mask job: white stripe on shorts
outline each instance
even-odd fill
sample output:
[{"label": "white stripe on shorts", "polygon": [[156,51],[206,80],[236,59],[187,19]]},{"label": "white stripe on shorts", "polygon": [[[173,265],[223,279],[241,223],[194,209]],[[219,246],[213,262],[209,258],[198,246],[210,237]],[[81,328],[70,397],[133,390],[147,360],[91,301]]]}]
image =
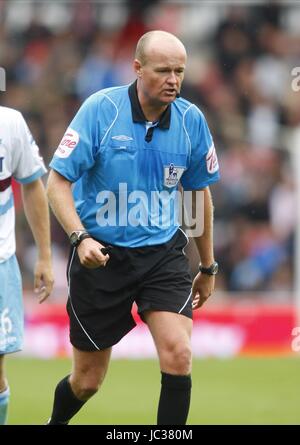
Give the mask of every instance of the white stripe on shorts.
[{"label": "white stripe on shorts", "polygon": [[190,299],[190,298],[192,294],[192,288],[191,290],[188,297],[186,301],[182,307],[179,311],[178,313],[181,313],[187,304]]},{"label": "white stripe on shorts", "polygon": [[97,350],[101,350],[100,349],[91,338],[84,328],[77,315],[74,309],[72,302],[70,290],[71,285],[70,280],[70,271],[76,249],[74,247],[68,271],[68,295],[69,297],[72,310],[79,324],[83,331],[86,335],[90,341],[95,347]]}]

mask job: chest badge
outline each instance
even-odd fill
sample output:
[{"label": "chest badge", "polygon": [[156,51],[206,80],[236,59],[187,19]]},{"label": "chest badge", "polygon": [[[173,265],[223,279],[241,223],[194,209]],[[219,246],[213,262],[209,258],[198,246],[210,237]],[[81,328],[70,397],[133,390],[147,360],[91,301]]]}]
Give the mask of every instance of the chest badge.
[{"label": "chest badge", "polygon": [[169,188],[173,187],[177,185],[185,169],[184,167],[175,166],[173,163],[170,163],[169,166],[164,166],[164,185]]}]

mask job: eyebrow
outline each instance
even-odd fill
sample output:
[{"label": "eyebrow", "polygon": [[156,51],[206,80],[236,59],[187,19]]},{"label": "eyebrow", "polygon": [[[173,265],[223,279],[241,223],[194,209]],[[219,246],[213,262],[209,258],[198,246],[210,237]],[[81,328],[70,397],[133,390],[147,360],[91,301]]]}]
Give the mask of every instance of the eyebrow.
[{"label": "eyebrow", "polygon": [[166,65],[162,66],[163,65],[154,67],[155,70],[173,70],[171,69],[178,70],[184,70],[185,68],[185,66],[178,66],[174,68],[172,68]]}]

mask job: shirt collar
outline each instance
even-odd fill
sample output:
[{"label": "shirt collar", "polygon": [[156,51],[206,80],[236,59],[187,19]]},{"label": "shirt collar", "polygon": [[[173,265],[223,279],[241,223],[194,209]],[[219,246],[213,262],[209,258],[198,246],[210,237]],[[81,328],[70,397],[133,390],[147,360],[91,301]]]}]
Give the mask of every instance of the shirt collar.
[{"label": "shirt collar", "polygon": [[[144,114],[139,101],[137,91],[137,81],[136,81],[130,85],[128,91],[131,104],[132,116],[134,122],[146,122],[147,120]],[[170,129],[171,109],[171,105],[169,104],[166,109],[160,117],[158,123],[158,127],[165,129]]]}]

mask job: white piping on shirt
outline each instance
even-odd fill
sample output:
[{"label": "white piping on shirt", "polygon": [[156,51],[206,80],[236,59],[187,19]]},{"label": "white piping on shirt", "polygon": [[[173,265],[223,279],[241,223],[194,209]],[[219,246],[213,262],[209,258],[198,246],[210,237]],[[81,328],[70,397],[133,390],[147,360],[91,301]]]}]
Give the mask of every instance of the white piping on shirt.
[{"label": "white piping on shirt", "polygon": [[115,123],[118,117],[119,113],[118,107],[117,106],[110,97],[103,93],[99,93],[101,94],[107,98],[114,106],[116,109],[116,115],[113,121],[107,130],[105,134],[102,139],[101,144],[102,145],[104,140]]},{"label": "white piping on shirt", "polygon": [[182,252],[185,256],[186,255],[184,250],[187,246],[189,243],[189,239],[186,234],[181,228],[180,226],[179,229],[181,232],[182,232],[186,239],[186,245],[182,248]]},{"label": "white piping on shirt", "polygon": [[187,112],[193,105],[192,103],[185,111],[183,115],[183,127],[185,132],[188,139],[189,145],[189,160],[190,162],[191,152],[191,141],[185,125],[185,116]]}]

